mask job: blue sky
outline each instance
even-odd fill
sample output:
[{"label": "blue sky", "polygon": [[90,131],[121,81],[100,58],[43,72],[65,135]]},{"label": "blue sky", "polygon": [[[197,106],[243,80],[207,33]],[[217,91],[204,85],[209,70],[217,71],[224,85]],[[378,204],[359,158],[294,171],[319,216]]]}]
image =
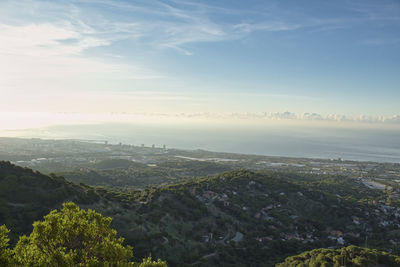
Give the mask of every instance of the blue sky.
[{"label": "blue sky", "polygon": [[0,101],[0,111],[84,112],[283,112],[358,115],[363,114],[376,116],[400,114],[400,2],[396,0],[328,1],[179,1],[113,1],[109,0],[79,1],[5,1],[0,2],[0,90],[4,97]]}]

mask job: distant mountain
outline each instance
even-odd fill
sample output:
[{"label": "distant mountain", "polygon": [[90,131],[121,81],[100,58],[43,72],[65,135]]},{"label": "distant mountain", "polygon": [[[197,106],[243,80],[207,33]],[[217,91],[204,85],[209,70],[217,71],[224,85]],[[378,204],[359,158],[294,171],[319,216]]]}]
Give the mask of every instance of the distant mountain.
[{"label": "distant mountain", "polygon": [[167,260],[171,266],[272,266],[287,257],[308,250],[323,247],[333,247],[354,244],[390,250],[394,253],[399,253],[400,233],[398,222],[400,211],[398,204],[387,202],[387,192],[369,189],[356,180],[339,177],[306,176],[288,173],[265,173],[242,170],[223,173],[215,176],[196,179],[174,185],[152,187],[128,192],[112,191],[99,187],[90,187],[83,184],[77,185],[57,176],[48,176],[15,166],[7,162],[0,162],[0,224],[6,224],[16,235],[29,232],[31,223],[66,201],[74,201],[83,208],[90,208],[113,218],[113,227],[126,239],[126,243],[134,247],[134,254],[139,260],[151,252],[154,257]]}]

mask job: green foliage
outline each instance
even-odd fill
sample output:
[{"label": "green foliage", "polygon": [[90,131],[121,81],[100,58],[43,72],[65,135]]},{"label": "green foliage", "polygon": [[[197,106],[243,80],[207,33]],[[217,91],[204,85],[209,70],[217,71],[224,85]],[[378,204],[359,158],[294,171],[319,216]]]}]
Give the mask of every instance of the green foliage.
[{"label": "green foliage", "polygon": [[71,200],[81,204],[90,204],[98,200],[99,196],[93,189],[89,188],[85,185],[78,186],[67,181],[62,177],[54,175],[48,176],[38,172],[34,172],[30,169],[18,167],[8,162],[4,162],[0,161],[0,224],[5,224],[13,230],[10,235],[11,243],[14,246],[20,234],[29,234],[32,230],[32,222],[38,220],[53,209],[58,207],[67,200]]},{"label": "green foliage", "polygon": [[119,159],[108,159],[97,163],[89,165],[87,169],[71,169],[57,172],[67,179],[75,183],[82,183],[94,186],[103,186],[116,188],[125,190],[126,188],[141,187],[150,185],[165,184],[173,184],[198,177],[205,176],[211,174],[215,174],[232,169],[231,167],[211,162],[187,161],[183,161],[169,160],[164,162],[160,162],[155,166],[149,166],[146,164]]},{"label": "green foliage", "polygon": [[157,261],[153,261],[151,257],[150,256],[148,257],[143,259],[141,263],[137,263],[136,266],[139,267],[166,267],[166,263],[162,261],[159,258]]},{"label": "green foliage", "polygon": [[388,254],[388,253],[370,249],[353,246],[350,246],[339,249],[317,249],[305,252],[298,255],[286,258],[284,262],[276,265],[276,267],[287,267],[310,266],[322,266],[331,267],[344,266],[361,267],[372,266],[395,267],[400,265],[400,257]]},{"label": "green foliage", "polygon": [[1,225],[3,226],[0,226],[0,266],[6,266],[10,265],[11,261],[10,263],[12,252],[12,250],[8,248],[9,244],[9,240],[8,235],[9,231],[5,225]]},{"label": "green foliage", "polygon": [[102,216],[102,215],[92,210],[85,211],[80,209],[72,202],[63,204],[63,209],[60,211],[54,210],[44,217],[44,221],[33,223],[34,230],[29,236],[22,236],[15,248],[16,258],[19,266],[72,266],[76,265],[87,266],[122,265],[127,264],[132,255],[132,248],[129,246],[123,246],[123,238],[117,238],[117,232],[110,227],[111,218]]},{"label": "green foliage", "polygon": [[[0,224],[5,224],[13,230],[10,234],[11,246],[16,239],[14,235],[29,234],[32,230],[30,225],[66,200],[88,207],[113,218],[112,226],[125,238],[127,244],[135,247],[135,259],[145,258],[150,252],[158,258],[166,259],[172,265],[186,266],[190,265],[203,266],[217,265],[222,266],[272,266],[286,257],[311,249],[322,247],[339,246],[338,241],[329,237],[331,231],[340,232],[346,244],[363,245],[384,250],[400,253],[393,243],[400,243],[400,237],[393,208],[385,214],[381,196],[385,193],[366,188],[357,180],[329,175],[318,176],[288,173],[256,172],[244,170],[233,171],[210,177],[188,179],[184,182],[122,191],[115,188],[99,187],[93,188],[82,184],[77,186],[56,175],[47,176],[7,163],[0,163]],[[123,167],[100,170],[116,177],[129,176],[141,170],[130,169],[126,174]],[[36,229],[30,236],[21,238],[20,247],[32,248]],[[321,255],[318,259],[322,266],[331,264],[329,255]],[[64,257],[63,253],[71,256],[74,248],[67,247],[58,258]],[[243,233],[242,241],[233,241],[237,232]],[[353,263],[362,265],[364,257],[356,258]],[[86,255],[81,253],[71,257],[78,260]],[[149,171],[156,172],[158,169],[144,165]],[[385,227],[379,226],[382,221],[391,222]],[[374,199],[378,200],[377,204],[367,203]],[[353,215],[361,224],[353,223]],[[181,168],[171,164],[167,167]],[[158,262],[146,262],[153,265]],[[32,258],[40,256],[33,254]]]},{"label": "green foliage", "polygon": [[150,258],[146,258],[140,265],[130,262],[132,255],[132,247],[123,245],[123,238],[118,238],[115,230],[110,227],[111,219],[91,210],[86,211],[79,208],[76,204],[71,202],[63,204],[62,211],[54,210],[44,217],[44,221],[35,222],[33,225],[33,232],[28,236],[22,236],[14,249],[14,257],[16,266],[36,267],[45,266],[133,266],[166,266],[166,263],[160,260],[153,262]]}]

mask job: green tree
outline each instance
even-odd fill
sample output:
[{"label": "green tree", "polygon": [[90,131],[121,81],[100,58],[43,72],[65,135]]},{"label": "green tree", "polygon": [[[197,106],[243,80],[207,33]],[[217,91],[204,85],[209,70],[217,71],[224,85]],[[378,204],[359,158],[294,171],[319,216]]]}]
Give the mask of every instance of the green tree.
[{"label": "green tree", "polygon": [[1,225],[3,226],[0,226],[0,266],[9,266],[11,263],[12,250],[10,249],[9,248],[9,240],[8,235],[9,231],[5,225]]},{"label": "green tree", "polygon": [[28,236],[21,236],[14,250],[16,263],[17,266],[110,266],[130,266],[134,264],[129,261],[133,254],[132,247],[123,245],[123,238],[118,238],[115,230],[110,227],[111,219],[89,209],[88,211],[83,210],[73,203],[69,202],[64,204],[62,210],[54,210],[44,217],[44,221],[38,221],[33,224],[33,232]]},{"label": "green tree", "polygon": [[150,256],[148,257],[143,259],[141,263],[136,264],[136,266],[134,267],[165,267],[167,266],[165,262],[164,262],[159,259],[157,261],[153,261],[151,257]]}]

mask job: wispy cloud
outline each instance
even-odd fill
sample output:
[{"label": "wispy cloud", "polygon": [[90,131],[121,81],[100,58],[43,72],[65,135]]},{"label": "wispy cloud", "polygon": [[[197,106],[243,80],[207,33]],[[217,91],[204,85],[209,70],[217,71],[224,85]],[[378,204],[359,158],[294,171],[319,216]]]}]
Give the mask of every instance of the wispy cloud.
[{"label": "wispy cloud", "polygon": [[302,26],[298,25],[280,22],[273,22],[271,23],[251,23],[253,24],[247,23],[243,23],[237,24],[232,27],[240,33],[250,33],[256,31],[271,31],[269,32],[283,31],[294,30],[299,28]]},{"label": "wispy cloud", "polygon": [[[192,53],[185,45],[203,42],[215,42],[240,39],[256,31],[285,31],[297,29],[300,25],[280,19],[273,19],[254,21],[249,21],[242,17],[246,12],[232,8],[226,8],[187,1],[172,1],[164,2],[160,1],[132,2],[99,0],[95,1],[79,1],[74,4],[69,14],[60,17],[69,20],[73,24],[86,29],[86,33],[109,43],[115,41],[123,39],[129,39],[145,45],[149,45],[155,49],[173,49],[186,55],[191,55]],[[111,10],[107,11],[103,10],[93,15],[92,5],[100,5]],[[220,16],[230,16],[232,21],[228,23],[219,19]]]},{"label": "wispy cloud", "polygon": [[56,90],[69,92],[87,89],[100,88],[102,85],[95,85],[96,81],[100,81],[104,76],[112,74],[113,81],[122,80],[135,80],[157,79],[162,76],[140,65],[107,62],[99,58],[87,56],[83,53],[88,50],[109,45],[114,40],[108,37],[104,38],[89,26],[81,27],[65,21],[60,21],[56,23],[32,23],[20,25],[9,25],[0,23],[0,73],[0,90],[5,96],[18,92],[33,92],[37,93]]},{"label": "wispy cloud", "polygon": [[[194,54],[187,45],[202,42],[215,42],[241,39],[257,31],[271,32],[286,31],[293,31],[305,28],[311,28],[315,31],[336,29],[348,26],[349,19],[354,20],[386,19],[380,11],[383,7],[376,8],[375,13],[371,13],[371,9],[359,4],[349,4],[347,8],[362,15],[356,18],[350,18],[334,17],[321,19],[316,15],[298,12],[289,12],[276,4],[265,5],[263,11],[251,7],[245,11],[234,7],[219,7],[216,3],[210,4],[188,1],[160,1],[156,0],[142,1],[121,1],[97,0],[95,1],[50,2],[38,1],[34,7],[33,16],[30,12],[30,21],[44,21],[40,14],[45,14],[44,18],[52,22],[56,22],[65,29],[65,32],[57,32],[57,34],[71,35],[70,38],[76,38],[77,44],[63,47],[63,48],[76,49],[75,52],[80,52],[84,49],[102,45],[109,45],[117,41],[127,39],[149,46],[155,49],[173,49],[186,55]],[[71,28],[79,29],[79,33],[71,31]],[[18,5],[21,7],[25,1],[21,1]]]},{"label": "wispy cloud", "polygon": [[67,23],[56,25],[44,23],[46,24],[31,24],[20,26],[15,26],[0,24],[0,29],[1,33],[0,38],[1,54],[28,56],[35,56],[39,55],[43,57],[71,55],[76,55],[89,48],[110,45],[107,40],[85,35],[80,31]]},{"label": "wispy cloud", "polygon": [[[263,53],[269,37],[286,36],[279,40],[283,42],[289,39],[291,43],[296,44],[296,37],[308,33],[333,31],[368,22],[380,24],[397,22],[396,14],[399,5],[366,6],[357,1],[342,5],[334,4],[341,10],[334,12],[326,12],[325,16],[297,5],[293,8],[281,5],[280,1],[249,1],[244,9],[240,0],[228,5],[222,5],[217,1],[153,0],[141,1],[95,0],[51,1],[5,0],[0,2],[0,91],[4,97],[0,101],[0,106],[7,104],[11,106],[9,99],[17,101],[19,97],[25,97],[27,107],[37,93],[42,102],[46,102],[45,97],[53,95],[56,103],[64,95],[73,93],[106,91],[110,93],[146,90],[159,91],[152,96],[158,99],[157,105],[162,105],[162,101],[179,100],[177,96],[165,96],[160,91],[187,91],[190,96],[196,95],[196,87],[202,86],[218,88],[205,98],[219,107],[223,104],[232,107],[244,103],[253,106],[257,102],[261,107],[267,103],[297,103],[299,99],[310,102],[315,100],[298,96],[286,96],[277,89],[264,90],[272,93],[261,97],[247,97],[247,102],[230,90],[230,96],[219,97],[217,92],[228,91],[229,84],[220,80],[202,82],[193,78],[197,73],[196,66],[190,64],[191,71],[171,70],[170,75],[159,72],[168,72],[170,55],[195,55],[199,43],[212,43],[254,39],[258,46],[254,54]],[[372,45],[379,45],[388,41],[373,35],[366,43]],[[152,98],[135,95],[135,104],[141,101],[150,104]],[[180,59],[183,64],[188,61],[186,57],[177,57],[172,60],[176,64]],[[240,84],[241,78],[233,77],[233,85]],[[250,71],[258,72],[257,67],[246,66]],[[329,3],[324,1],[324,5],[323,10],[329,10]],[[110,94],[105,94],[100,101],[105,102]],[[127,109],[133,106],[129,101],[125,101]],[[207,105],[202,105],[199,109],[207,110]],[[260,74],[246,74],[250,77],[255,77]],[[64,94],[52,94],[55,90]],[[117,97],[109,97],[118,103]],[[264,88],[264,84],[259,84],[258,88]],[[181,77],[173,77],[174,73]]]},{"label": "wispy cloud", "polygon": [[349,1],[346,5],[347,8],[359,14],[361,19],[365,19],[371,21],[377,21],[389,23],[392,22],[396,22],[400,21],[399,13],[400,11],[400,3],[397,1],[390,1]]}]

